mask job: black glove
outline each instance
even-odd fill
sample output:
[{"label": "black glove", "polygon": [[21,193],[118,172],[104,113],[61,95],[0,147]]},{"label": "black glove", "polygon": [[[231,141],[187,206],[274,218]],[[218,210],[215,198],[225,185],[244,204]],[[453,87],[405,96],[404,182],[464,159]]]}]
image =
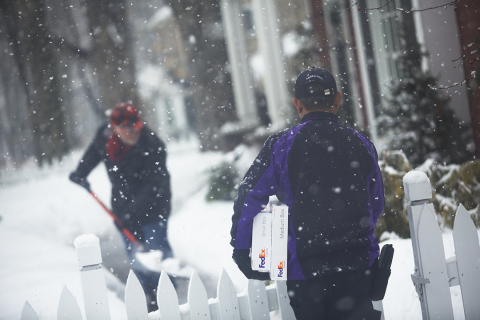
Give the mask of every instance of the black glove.
[{"label": "black glove", "polygon": [[372,266],[373,279],[372,294],[372,301],[376,301],[383,300],[385,295],[388,283],[389,278],[391,274],[391,266],[393,258],[394,250],[393,246],[390,244],[385,244],[382,248],[379,258],[375,259],[374,263]]},{"label": "black glove", "polygon": [[242,272],[248,279],[265,280],[270,280],[269,272],[261,272],[252,270],[251,266],[250,249],[234,249],[233,252],[233,256],[232,256],[238,267]]},{"label": "black glove", "polygon": [[81,186],[89,191],[91,191],[89,182],[87,181],[85,177],[82,177],[75,171],[70,174],[69,179],[73,182]]}]

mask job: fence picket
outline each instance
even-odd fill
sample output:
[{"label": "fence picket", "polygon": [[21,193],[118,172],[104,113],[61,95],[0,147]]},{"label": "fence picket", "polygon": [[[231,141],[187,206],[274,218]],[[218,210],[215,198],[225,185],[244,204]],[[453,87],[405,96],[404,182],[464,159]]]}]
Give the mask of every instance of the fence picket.
[{"label": "fence picket", "polygon": [[178,301],[178,297],[175,289],[167,273],[162,271],[157,289],[157,301],[159,314],[161,319],[177,320],[181,320],[181,318]]},{"label": "fence picket", "polygon": [[281,315],[282,320],[296,320],[293,310],[290,305],[290,300],[287,292],[287,288],[286,281],[276,281],[277,291],[277,297],[279,306],[279,310]]},{"label": "fence picket", "polygon": [[420,218],[418,229],[418,244],[420,256],[422,261],[423,277],[429,279],[429,283],[425,283],[425,299],[428,305],[428,309],[429,319],[454,319],[451,299],[450,294],[442,235],[437,223],[432,206],[424,205]]},{"label": "fence picket", "polygon": [[373,307],[376,310],[382,312],[382,314],[380,320],[385,320],[383,309],[383,305],[382,300],[378,300],[380,301],[372,301]]},{"label": "fence picket", "polygon": [[125,301],[127,316],[128,320],[148,320],[148,316],[147,303],[144,292],[140,283],[134,272],[130,270],[127,280],[125,290]]},{"label": "fence picket", "polygon": [[39,320],[39,318],[38,316],[31,305],[27,302],[25,302],[25,304],[22,310],[22,312],[20,320]]},{"label": "fence picket", "polygon": [[81,269],[80,271],[85,312],[87,320],[111,320],[104,271],[102,264],[102,260],[100,247],[98,237],[92,234],[89,235],[83,235],[76,238],[74,244],[77,253],[78,263]]},{"label": "fence picket", "polygon": [[465,316],[465,320],[478,319],[480,312],[480,306],[478,293],[480,286],[480,250],[478,234],[475,226],[467,210],[460,204],[457,210],[454,224],[453,233],[457,267],[461,290]]},{"label": "fence picket", "polygon": [[268,300],[267,296],[266,287],[264,281],[254,280],[248,280],[247,287],[247,294],[249,306],[250,315],[250,319],[254,320],[259,319],[270,319],[269,313]]},{"label": "fence picket", "polygon": [[239,305],[235,288],[230,278],[223,268],[218,284],[217,291],[217,295],[219,311],[220,319],[223,320],[240,320]]},{"label": "fence picket", "polygon": [[217,320],[220,319],[220,311],[218,303],[218,298],[214,298],[216,299],[210,299],[209,302],[209,308],[211,316],[211,319]]},{"label": "fence picket", "polygon": [[57,320],[82,320],[82,317],[80,309],[75,298],[69,290],[65,286],[61,294],[59,303],[57,311]]},{"label": "fence picket", "polygon": [[239,294],[237,294],[237,298],[239,306],[240,319],[245,320],[253,320],[250,314],[250,310],[249,301],[246,290]]},{"label": "fence picket", "polygon": [[275,282],[274,282],[266,287],[267,295],[269,309],[270,313],[272,311],[279,310],[279,308],[277,296],[277,288]]},{"label": "fence picket", "polygon": [[189,284],[187,298],[189,306],[190,312],[190,320],[202,320],[211,319],[210,309],[209,309],[207,292],[196,271],[192,273]]}]

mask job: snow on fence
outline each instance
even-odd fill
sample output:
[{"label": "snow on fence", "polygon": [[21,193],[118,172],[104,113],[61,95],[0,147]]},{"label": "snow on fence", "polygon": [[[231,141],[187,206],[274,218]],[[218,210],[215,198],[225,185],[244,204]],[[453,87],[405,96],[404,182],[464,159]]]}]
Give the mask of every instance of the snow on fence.
[{"label": "snow on fence", "polygon": [[[168,275],[163,272],[160,277],[157,292],[157,298],[158,310],[148,313],[146,298],[142,287],[134,273],[130,270],[125,289],[125,303],[128,320],[195,320],[199,319],[226,320],[244,320],[270,319],[270,311],[277,311],[275,319],[295,320],[287,292],[286,281],[276,281],[266,287],[264,281],[248,280],[247,286],[244,292],[237,294],[234,285],[227,273],[223,270],[218,282],[216,299],[208,299],[206,291],[197,273],[193,272],[190,278],[186,304],[179,305],[177,293]],[[75,244],[80,270],[86,320],[111,320],[105,278],[102,262],[99,240],[95,235],[83,235],[75,239]],[[83,320],[82,315],[76,300],[69,290],[65,287],[61,295],[57,311],[57,320]],[[38,316],[27,300],[22,311],[20,320],[39,320]],[[377,300],[374,304],[375,309],[382,311],[382,320],[384,320],[382,302]]]},{"label": "snow on fence", "polygon": [[403,181],[406,201],[411,202],[407,207],[415,265],[415,273],[411,276],[421,304],[422,316],[424,320],[437,319],[454,319],[450,290],[451,286],[460,285],[464,311],[466,320],[479,319],[480,311],[480,250],[478,234],[475,226],[467,210],[460,204],[455,217],[453,232],[455,256],[446,260],[441,231],[436,220],[433,204],[428,201],[432,196],[431,184],[426,174],[419,171],[411,171],[404,176]]},{"label": "snow on fence", "polygon": [[[157,298],[158,310],[148,313],[145,295],[140,283],[134,273],[130,270],[125,289],[125,300],[127,319],[132,320],[187,320],[208,319],[217,320],[270,319],[270,311],[278,311],[278,318],[285,320],[296,319],[290,305],[285,281],[277,281],[267,286],[263,281],[248,280],[247,286],[244,292],[237,294],[234,285],[227,273],[223,270],[218,282],[216,299],[208,299],[206,291],[197,273],[193,272],[190,278],[186,304],[179,305],[177,293],[168,275],[163,272],[160,277],[157,292]],[[110,316],[105,278],[102,262],[99,240],[95,235],[84,235],[77,238],[74,243],[76,248],[80,269],[86,320],[110,320]],[[76,300],[65,286],[61,295],[57,312],[57,320],[82,320],[82,315]],[[27,301],[22,311],[21,320],[39,320],[38,315]],[[373,303],[377,310],[383,311],[382,301],[378,301]]]}]

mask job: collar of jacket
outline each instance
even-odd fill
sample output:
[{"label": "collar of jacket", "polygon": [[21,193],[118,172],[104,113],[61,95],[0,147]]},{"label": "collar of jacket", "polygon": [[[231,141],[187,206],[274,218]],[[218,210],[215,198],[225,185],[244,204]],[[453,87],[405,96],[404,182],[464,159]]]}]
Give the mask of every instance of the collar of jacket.
[{"label": "collar of jacket", "polygon": [[330,112],[322,111],[313,111],[304,115],[304,116],[301,121],[303,123],[310,120],[331,120],[339,123],[339,119],[338,116]]}]

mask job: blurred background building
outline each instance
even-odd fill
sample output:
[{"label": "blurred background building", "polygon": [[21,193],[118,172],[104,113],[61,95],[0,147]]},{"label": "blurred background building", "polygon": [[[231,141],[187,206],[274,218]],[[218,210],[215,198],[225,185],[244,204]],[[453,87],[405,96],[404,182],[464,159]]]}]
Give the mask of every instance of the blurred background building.
[{"label": "blurred background building", "polygon": [[161,0],[145,0],[128,3],[123,0],[70,0],[66,2],[57,0],[5,0],[0,5],[0,49],[2,82],[0,90],[0,168],[13,167],[34,158],[40,164],[50,162],[87,143],[101,122],[106,120],[104,112],[120,101],[130,100],[142,110],[143,117],[167,142],[198,137],[202,150],[231,150],[240,143],[263,143],[266,135],[299,121],[291,102],[295,77],[308,66],[319,66],[331,69],[344,96],[339,115],[343,122],[368,135],[381,149],[387,144],[376,121],[391,106],[391,83],[405,76],[398,60],[417,42],[424,54],[418,65],[439,79],[434,89],[449,98],[457,120],[468,126],[475,139],[477,158],[480,147],[480,109],[478,82],[478,53],[480,20],[476,18],[480,10],[478,1],[462,0],[445,3],[440,0],[294,0],[217,0],[203,7],[190,0],[168,3]]}]

